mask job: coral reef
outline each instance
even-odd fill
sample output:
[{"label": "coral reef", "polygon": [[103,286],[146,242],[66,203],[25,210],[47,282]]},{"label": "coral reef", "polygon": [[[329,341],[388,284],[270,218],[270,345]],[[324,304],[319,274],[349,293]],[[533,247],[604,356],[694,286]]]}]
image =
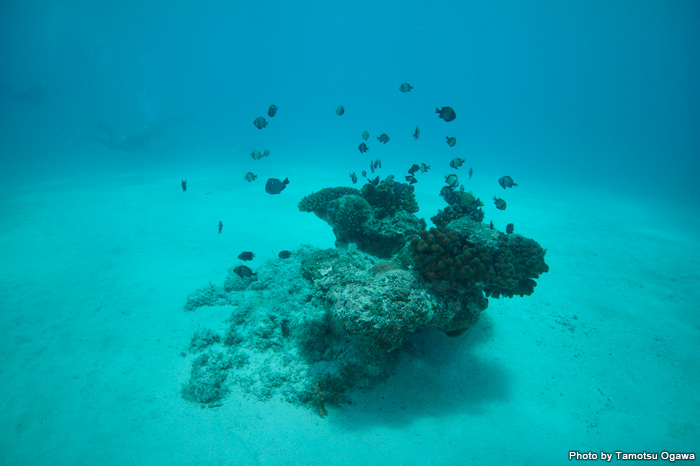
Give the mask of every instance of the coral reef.
[{"label": "coral reef", "polygon": [[327,220],[334,228],[334,232],[338,241],[345,243],[352,242],[356,242],[362,238],[365,223],[372,215],[370,204],[362,196],[350,194],[341,197],[328,203],[328,215]]},{"label": "coral reef", "polygon": [[365,184],[362,188],[362,195],[374,209],[375,217],[381,219],[387,216],[394,216],[397,211],[402,211],[412,214],[419,210],[413,190],[408,184],[396,182],[390,178],[386,178],[376,186],[371,183]]},{"label": "coral reef", "polygon": [[194,353],[200,352],[214,344],[220,342],[220,336],[214,332],[210,329],[203,328],[196,331],[190,343],[189,351]]},{"label": "coral reef", "polygon": [[197,290],[189,295],[186,303],[184,307],[185,311],[191,311],[199,307],[207,305],[208,306],[213,306],[225,303],[227,298],[225,292],[217,287],[210,283],[210,284]]},{"label": "coral reef", "polygon": [[538,277],[549,270],[544,260],[546,251],[535,241],[516,234],[506,235],[484,225],[480,202],[470,193],[449,191],[453,203],[433,218],[437,226],[428,230],[424,221],[416,217],[415,197],[408,185],[387,179],[375,186],[367,183],[361,191],[351,188],[326,188],[301,200],[299,209],[314,213],[332,226],[339,248],[323,250],[304,245],[287,259],[274,258],[257,267],[257,275],[243,279],[230,268],[222,286],[207,285],[188,296],[184,309],[191,312],[202,306],[219,306],[230,314],[221,333],[204,328],[197,330],[183,356],[191,359],[190,380],[182,387],[182,396],[187,400],[209,406],[217,406],[234,388],[262,399],[279,396],[291,403],[306,405],[325,417],[328,407],[345,401],[348,389],[370,387],[390,372],[390,353],[404,346],[412,334],[423,328],[435,328],[449,337],[458,337],[478,322],[479,316],[488,306],[488,298],[532,295]]},{"label": "coral reef", "polygon": [[444,226],[452,221],[465,216],[477,222],[483,221],[484,216],[484,212],[479,206],[472,203],[470,204],[461,204],[459,202],[447,206],[445,209],[439,210],[435,216],[431,217],[431,221],[438,227]]},{"label": "coral reef", "polygon": [[304,212],[312,212],[332,226],[338,245],[354,243],[362,250],[380,257],[388,258],[402,247],[410,237],[426,227],[425,221],[413,215],[419,209],[411,188],[408,184],[395,182],[391,179],[385,179],[376,186],[370,183],[364,185],[361,192],[353,188],[325,188],[302,199],[299,204],[299,209]]},{"label": "coral reef", "polygon": [[[343,392],[354,387],[369,387],[385,374],[387,352],[369,340],[349,340],[347,333],[328,310],[328,303],[313,280],[328,276],[328,268],[347,262],[361,262],[368,276],[377,261],[357,251],[319,250],[306,246],[294,252],[290,259],[272,259],[258,267],[259,280],[248,279],[244,289],[207,286],[211,299],[204,298],[202,290],[197,290],[187,304],[216,302],[229,315],[221,338],[210,330],[200,329],[195,333],[188,349],[182,356],[193,358],[190,379],[182,389],[182,396],[189,401],[209,405],[220,402],[231,390],[238,389],[262,399],[278,395],[291,403],[307,405],[321,412],[328,406],[341,402]],[[233,280],[232,273],[226,281]]]},{"label": "coral reef", "polygon": [[189,401],[210,405],[223,399],[228,392],[228,388],[224,385],[228,376],[228,371],[231,367],[231,361],[227,356],[220,352],[209,351],[199,355],[193,362],[189,382],[183,387],[181,392],[183,397]]},{"label": "coral reef", "polygon": [[536,285],[534,279],[549,270],[544,260],[545,252],[536,241],[517,235],[505,235],[467,217],[461,217],[444,226],[421,231],[418,238],[412,238],[409,248],[413,253],[416,267],[429,283],[438,283],[444,281],[460,286],[469,287],[478,287],[487,296],[497,297],[504,296],[508,297],[529,295],[533,293]]},{"label": "coral reef", "polygon": [[387,375],[388,354],[403,345],[408,335],[423,327],[434,327],[452,336],[474,325],[485,306],[483,296],[465,291],[428,289],[420,275],[403,267],[400,262],[380,260],[353,247],[343,250],[321,250],[304,247],[295,252],[291,259],[272,259],[258,268],[260,280],[249,280],[246,289],[226,291],[223,287],[207,287],[213,299],[201,299],[201,289],[195,293],[199,298],[188,302],[209,303],[216,299],[230,314],[222,337],[207,329],[199,329],[193,336],[188,353],[194,355],[190,380],[183,389],[183,398],[205,405],[218,402],[235,386],[264,400],[277,394],[290,402],[310,406],[323,415],[326,405],[340,403],[347,389],[369,387]]},{"label": "coral reef", "polygon": [[360,191],[354,188],[346,187],[332,187],[328,188],[324,188],[317,192],[306,196],[299,202],[298,207],[301,212],[313,212],[317,215],[322,218],[326,215],[326,206],[328,202],[335,200],[344,195],[361,195]]}]

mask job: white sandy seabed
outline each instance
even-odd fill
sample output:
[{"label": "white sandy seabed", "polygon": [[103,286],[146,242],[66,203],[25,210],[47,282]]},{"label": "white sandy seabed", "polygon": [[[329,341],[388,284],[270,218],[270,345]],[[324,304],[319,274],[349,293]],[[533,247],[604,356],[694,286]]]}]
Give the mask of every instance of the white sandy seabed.
[{"label": "white sandy seabed", "polygon": [[[215,307],[183,312],[186,295],[209,282],[220,284],[242,250],[256,251],[253,268],[283,249],[294,249],[303,243],[332,248],[333,237],[329,227],[313,215],[298,212],[296,202],[312,190],[300,184],[278,196],[268,196],[258,187],[229,188],[214,176],[189,180],[190,189],[182,194],[177,177],[127,175],[112,178],[64,181],[7,188],[0,199],[0,330],[0,426],[2,465],[352,465],[565,464],[570,452],[700,452],[700,396],[700,220],[699,211],[572,189],[536,193],[520,188],[517,202],[509,202],[509,221],[548,250],[546,259],[551,271],[541,277],[532,297],[493,300],[477,326],[460,338],[447,338],[435,332],[421,355],[404,355],[395,373],[370,392],[353,394],[354,404],[330,409],[328,417],[276,400],[261,402],[234,389],[220,408],[202,409],[179,395],[191,368],[182,355],[198,327],[219,325],[226,317]],[[417,213],[427,218],[440,206],[437,200]],[[221,236],[215,233],[219,219],[225,224]]]}]

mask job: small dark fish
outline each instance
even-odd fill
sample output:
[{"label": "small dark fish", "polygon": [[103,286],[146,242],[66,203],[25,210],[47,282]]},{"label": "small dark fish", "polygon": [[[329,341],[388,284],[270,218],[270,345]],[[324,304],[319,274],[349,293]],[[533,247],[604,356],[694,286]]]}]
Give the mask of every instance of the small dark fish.
[{"label": "small dark fish", "polygon": [[249,261],[253,259],[254,258],[254,254],[255,253],[246,251],[247,252],[242,252],[242,253],[238,255],[238,259],[245,261]]},{"label": "small dark fish", "polygon": [[187,189],[187,180],[182,180],[181,183],[182,190],[184,193]]},{"label": "small dark fish", "polygon": [[434,112],[439,114],[439,118],[441,118],[447,122],[453,121],[456,117],[456,114],[454,110],[450,107],[444,107],[441,109],[436,108],[436,112]]},{"label": "small dark fish", "polygon": [[456,143],[457,142],[456,137],[452,137],[446,136],[446,139],[447,143],[450,147],[454,147]]},{"label": "small dark fish", "polygon": [[369,180],[372,185],[377,186],[379,184],[380,178],[378,175],[375,179],[371,180]]},{"label": "small dark fish", "polygon": [[279,258],[284,259],[288,259],[292,254],[290,251],[286,250],[282,250],[278,255]]},{"label": "small dark fish", "polygon": [[390,175],[385,178],[387,180],[393,181],[394,179],[394,175]]},{"label": "small dark fish", "polygon": [[270,155],[270,151],[267,149],[265,149],[262,154],[262,157],[266,157]]},{"label": "small dark fish", "polygon": [[430,166],[425,164],[426,163],[421,163],[420,169],[422,173],[423,173],[427,172],[430,168]]},{"label": "small dark fish", "polygon": [[262,117],[259,117],[255,119],[253,123],[256,128],[260,129],[264,128],[268,124],[266,120]]},{"label": "small dark fish", "polygon": [[241,265],[235,268],[234,269],[234,273],[236,273],[239,277],[244,278],[249,278],[255,275],[257,275],[257,273],[252,272],[252,271],[249,267]]},{"label": "small dark fish", "polygon": [[400,91],[405,93],[408,92],[413,89],[413,85],[412,87],[409,83],[402,83],[399,88]]},{"label": "small dark fish", "polygon": [[404,183],[394,183],[393,187],[394,189],[395,199],[397,206],[404,191],[408,190],[409,186],[408,184]]},{"label": "small dark fish", "polygon": [[473,174],[473,168],[470,168],[469,171],[469,178],[470,180]]},{"label": "small dark fish", "polygon": [[257,150],[253,150],[250,155],[255,160],[259,160],[262,158],[262,154]]},{"label": "small dark fish", "polygon": [[512,234],[514,230],[514,224],[510,223],[506,226],[506,233],[508,234]]},{"label": "small dark fish", "polygon": [[384,144],[386,144],[390,140],[389,136],[385,133],[384,133],[378,137],[377,138],[378,140]]},{"label": "small dark fish", "polygon": [[252,173],[253,172],[248,172],[244,177],[245,180],[249,182],[250,182],[254,181],[257,177],[258,176]]},{"label": "small dark fish", "polygon": [[450,199],[447,199],[448,203],[453,204],[460,204],[466,206],[481,207],[485,204],[476,197],[472,191],[465,192],[463,191],[456,191],[452,188],[452,195]]},{"label": "small dark fish", "polygon": [[375,171],[374,161],[370,161],[370,169],[371,173],[374,173]]},{"label": "small dark fish", "polygon": [[278,110],[278,108],[277,106],[273,104],[272,106],[271,104],[268,110],[268,116],[270,117],[274,117],[276,114]]},{"label": "small dark fish", "polygon": [[362,138],[366,141],[368,140],[369,136],[369,135],[368,131],[366,131],[362,134]]},{"label": "small dark fish", "polygon": [[451,188],[455,188],[459,185],[458,176],[454,174],[450,174],[445,177],[446,182]]},{"label": "small dark fish", "polygon": [[417,179],[411,174],[412,175],[406,175],[405,177],[406,181],[407,181],[411,184],[417,183]]},{"label": "small dark fish", "polygon": [[366,153],[364,152],[368,151],[368,147],[367,147],[366,143],[362,142],[358,147],[358,148],[361,153]]},{"label": "small dark fish", "polygon": [[503,187],[503,189],[510,187],[518,186],[518,184],[514,182],[512,178],[509,176],[502,176],[498,181],[499,185]]},{"label": "small dark fish", "polygon": [[494,225],[492,220],[491,219],[489,226],[490,229],[494,229]]},{"label": "small dark fish", "polygon": [[356,174],[357,173],[353,172],[351,174],[350,172],[350,177],[353,183],[353,184],[357,183],[358,179]]},{"label": "small dark fish", "polygon": [[442,197],[449,203],[453,197],[453,190],[450,186],[445,186],[441,188],[440,195]]},{"label": "small dark fish", "polygon": [[415,164],[414,163],[408,171],[409,174],[413,175],[418,171],[419,171],[421,167],[419,165]]},{"label": "small dark fish", "polygon": [[219,221],[218,228],[218,234],[221,234],[223,227],[223,225],[222,221]]},{"label": "small dark fish", "polygon": [[361,173],[364,178],[368,177],[367,176],[367,174],[366,170],[363,170]]},{"label": "small dark fish", "polygon": [[496,198],[494,195],[494,203],[498,210],[505,210],[506,208],[506,201],[502,200],[504,199]]},{"label": "small dark fish", "polygon": [[415,131],[413,135],[414,139],[419,139],[420,133],[420,129],[418,125],[417,124]]},{"label": "small dark fish", "polygon": [[270,194],[277,194],[281,193],[289,182],[287,177],[284,181],[274,178],[270,178],[267,182],[265,187],[265,191]]},{"label": "small dark fish", "polygon": [[375,168],[382,168],[381,161],[382,160],[378,159],[373,163],[374,167]]},{"label": "small dark fish", "polygon": [[340,105],[341,106],[338,106],[336,110],[336,114],[339,116],[341,116],[343,115],[345,111],[344,106]]},{"label": "small dark fish", "polygon": [[464,159],[456,158],[450,162],[450,165],[451,167],[456,169],[463,165],[465,161]]}]

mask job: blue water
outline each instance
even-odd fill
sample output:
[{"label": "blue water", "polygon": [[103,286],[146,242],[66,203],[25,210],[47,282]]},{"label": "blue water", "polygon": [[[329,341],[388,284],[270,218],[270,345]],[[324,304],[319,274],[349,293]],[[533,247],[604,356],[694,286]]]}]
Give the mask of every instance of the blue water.
[{"label": "blue water", "polygon": [[[2,176],[6,181],[27,176],[101,172],[115,156],[87,139],[97,119],[113,127],[116,135],[128,135],[154,121],[164,132],[154,140],[146,163],[155,167],[230,162],[232,156],[243,157],[263,142],[279,155],[293,151],[294,164],[336,164],[346,172],[356,160],[380,157],[375,144],[364,157],[355,149],[365,128],[374,136],[386,131],[393,139],[382,157],[399,159],[411,151],[421,158],[442,154],[466,156],[476,166],[498,165],[511,172],[567,184],[577,183],[697,203],[696,175],[700,172],[700,87],[700,44],[697,28],[700,7],[694,2],[588,2],[584,5],[555,2],[444,2],[428,6],[423,2],[292,3],[288,2],[210,2],[203,7],[190,2],[93,4],[89,2],[7,2],[1,6],[0,51],[2,74]],[[268,127],[258,131],[251,122],[274,103],[280,111]],[[450,106],[457,110],[458,119],[447,125],[432,113],[435,107]],[[446,134],[458,136],[458,144],[451,153],[442,140]],[[420,150],[410,137],[416,124],[423,131]],[[401,82],[410,82],[415,89],[406,95],[397,91]],[[23,99],[12,94],[32,88],[38,91]],[[347,112],[340,120],[333,111],[342,103]]]},{"label": "blue water", "polygon": [[[516,217],[516,229],[553,248],[547,257],[552,268],[532,297],[517,301],[566,315],[553,325],[589,325],[576,343],[607,362],[617,348],[641,341],[650,352],[616,355],[611,367],[638,367],[641,372],[657,352],[675,357],[652,365],[661,374],[669,365],[675,372],[648,398],[641,382],[632,378],[624,401],[612,397],[602,382],[589,395],[607,400],[590,411],[615,412],[614,428],[637,427],[625,440],[592,434],[603,414],[550,426],[546,416],[530,430],[528,464],[535,464],[553,437],[563,464],[565,449],[697,449],[700,431],[682,416],[700,413],[698,398],[678,400],[670,392],[697,393],[697,331],[697,302],[690,299],[698,288],[697,212],[700,205],[700,3],[693,1],[535,1],[351,2],[225,1],[115,2],[6,0],[0,4],[0,183],[5,212],[0,211],[5,262],[0,307],[12,326],[36,319],[12,314],[8,303],[34,302],[38,289],[62,290],[63,284],[12,269],[32,271],[42,259],[19,251],[49,250],[59,255],[90,240],[67,230],[55,245],[49,237],[64,218],[80,221],[83,215],[71,194],[83,197],[87,226],[106,236],[120,228],[121,235],[151,246],[167,236],[183,249],[193,243],[194,253],[155,251],[143,277],[169,273],[185,257],[218,257],[206,271],[188,265],[186,282],[171,284],[173,314],[189,291],[211,280],[220,283],[224,269],[234,263],[204,242],[176,237],[183,231],[195,237],[196,216],[212,203],[220,203],[203,228],[215,232],[218,219],[246,248],[255,243],[257,226],[289,232],[290,244],[278,242],[260,249],[292,249],[302,240],[288,211],[280,225],[273,220],[276,207],[262,190],[266,178],[291,178],[282,204],[293,210],[300,197],[327,186],[352,185],[348,173],[369,170],[370,160],[382,159],[381,175],[402,178],[413,163],[426,163],[433,168],[414,188],[427,220],[441,204],[437,192],[453,158],[465,158],[459,180],[486,199],[502,191],[495,180],[509,174],[521,185],[508,193],[509,218],[487,205],[487,218],[500,218],[499,229]],[[342,428],[322,421],[304,454],[325,465],[328,452],[308,452],[326,439],[366,440],[356,463],[348,456],[336,464],[364,464],[380,441],[371,437],[376,425],[400,431],[410,425],[412,435],[459,439],[477,434],[445,427],[419,424],[435,410],[400,398],[382,419],[383,399],[370,399],[372,421],[349,406]],[[5,415],[16,429],[2,437],[2,445],[19,445],[11,464],[49,464],[32,455],[31,443],[56,433],[42,424],[60,425],[50,408],[38,410],[46,417],[8,413],[23,385],[8,383]],[[448,404],[449,416],[463,416],[465,425],[490,414],[492,400],[530,392],[516,381],[488,381],[508,372],[499,366],[466,387],[468,393],[492,382],[497,394],[480,392],[473,405]],[[74,269],[102,271],[102,261],[128,265],[134,253],[127,243],[104,250],[97,239]],[[471,345],[524,354],[505,345],[499,318],[485,317],[486,326],[475,330]],[[502,464],[519,464],[524,446],[514,441],[512,449],[489,443],[472,460],[483,464],[490,448]],[[294,447],[281,448],[280,458],[261,454],[267,446],[241,440],[241,451],[251,448],[263,464],[294,464]],[[147,133],[149,142],[128,153],[107,146],[107,131],[95,123],[111,128],[115,139]],[[207,411],[192,424],[200,442],[211,428],[218,440],[245,426],[213,428]],[[681,416],[661,428],[648,418],[651,400]],[[85,464],[106,436],[60,456]],[[64,190],[41,199],[20,197],[48,180]],[[157,204],[177,205],[181,179],[189,179],[191,199],[165,215]],[[534,331],[526,336],[548,355],[558,354],[562,347]],[[608,348],[586,340],[605,324],[617,346]],[[234,199],[205,199],[204,192],[224,192],[229,179],[234,192],[249,193]],[[465,457],[439,444],[444,457],[435,464],[465,464]],[[677,312],[658,337],[651,335],[667,306]],[[452,106],[458,117],[450,123],[439,119],[434,108]],[[24,230],[38,243],[13,246],[9,238]],[[77,287],[76,295],[102,310],[102,300]],[[558,435],[568,422],[586,424],[589,430]],[[23,330],[1,348],[8,356],[24,337]],[[131,215],[144,205],[156,220],[144,222]],[[616,323],[630,320],[646,329],[621,330],[621,337]],[[277,422],[294,432],[298,412]],[[249,153],[269,148],[271,157],[253,162]],[[370,132],[368,153],[357,151],[364,131]],[[333,240],[328,236],[308,238],[308,242],[325,247]],[[395,464],[429,464],[420,454]],[[514,437],[529,429],[518,423],[505,429]],[[576,374],[565,378],[573,391],[582,384]],[[185,371],[166,385],[177,393]],[[242,178],[250,169],[259,179],[249,186]],[[393,455],[379,449],[376,457],[388,465]],[[542,373],[527,380],[538,394]],[[490,306],[501,318],[510,302]],[[537,409],[522,405],[529,419],[539,419]],[[257,130],[252,121],[265,116],[269,126]],[[190,328],[173,338],[186,346]],[[57,202],[52,217],[38,211]],[[384,132],[392,139],[385,146],[375,139]],[[266,115],[271,103],[280,109],[273,119]],[[582,218],[566,207],[570,195]],[[166,451],[172,440],[161,438],[155,443]],[[408,94],[398,91],[404,81],[414,86]],[[199,464],[182,456],[171,464]],[[531,365],[572,364],[555,359]],[[456,147],[446,145],[445,135],[457,137]],[[272,444],[286,437],[269,430]],[[649,311],[636,319],[635,312],[646,303]],[[472,167],[476,177],[469,183],[465,170]],[[528,329],[527,311],[517,321]],[[442,343],[446,349],[460,351],[456,343]],[[201,464],[235,464],[222,459]],[[91,202],[105,202],[106,213]],[[421,139],[411,137],[418,124]],[[157,420],[160,407],[148,412]],[[528,225],[530,211],[539,216]]]}]

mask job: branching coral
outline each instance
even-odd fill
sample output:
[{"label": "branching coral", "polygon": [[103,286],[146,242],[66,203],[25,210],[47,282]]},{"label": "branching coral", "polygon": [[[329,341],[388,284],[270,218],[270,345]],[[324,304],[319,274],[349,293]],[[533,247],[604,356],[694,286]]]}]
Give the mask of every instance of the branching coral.
[{"label": "branching coral", "polygon": [[477,287],[483,290],[486,296],[496,297],[533,294],[536,284],[533,279],[548,271],[548,267],[544,260],[545,251],[533,240],[517,235],[508,235],[492,230],[477,222],[460,219],[452,224],[420,232],[418,237],[412,239],[408,247],[413,253],[416,267],[429,282],[438,282],[443,281],[466,287]]}]

